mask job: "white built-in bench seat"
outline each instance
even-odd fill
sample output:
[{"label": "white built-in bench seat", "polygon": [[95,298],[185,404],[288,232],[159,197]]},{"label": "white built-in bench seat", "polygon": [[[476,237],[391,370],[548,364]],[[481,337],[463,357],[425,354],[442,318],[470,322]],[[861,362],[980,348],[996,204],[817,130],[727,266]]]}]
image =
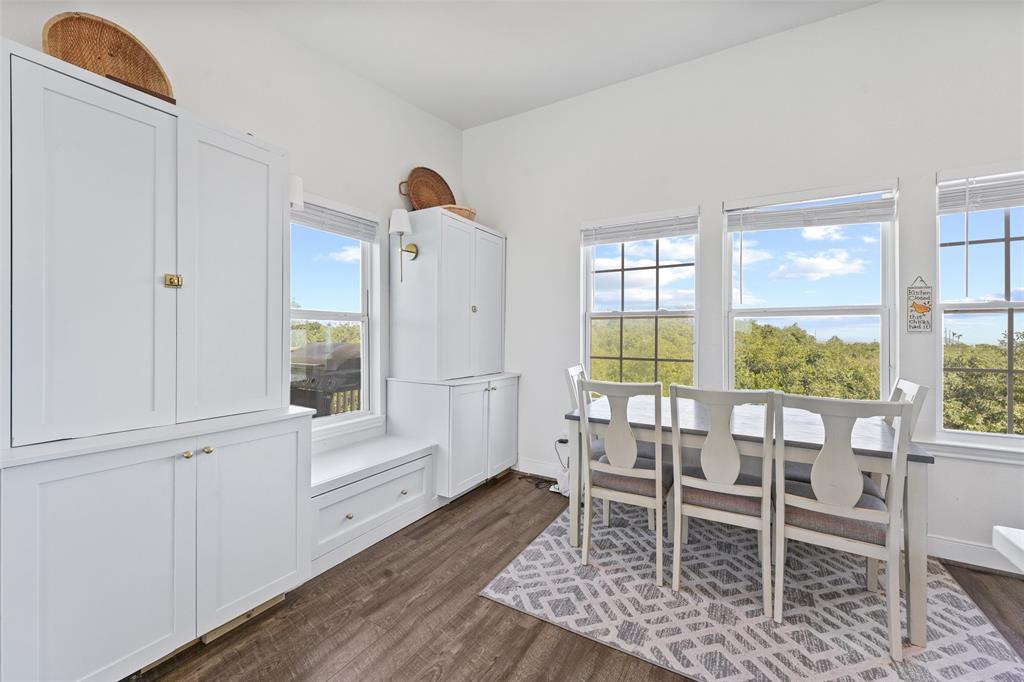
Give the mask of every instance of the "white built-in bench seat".
[{"label": "white built-in bench seat", "polygon": [[1020,571],[1024,571],[1024,529],[1001,526],[993,526],[993,547],[1004,556]]},{"label": "white built-in bench seat", "polygon": [[443,505],[446,500],[436,496],[435,461],[437,445],[420,438],[388,435],[369,439],[313,455],[311,465],[311,492],[313,511],[312,546],[312,574],[316,575],[350,557]]}]

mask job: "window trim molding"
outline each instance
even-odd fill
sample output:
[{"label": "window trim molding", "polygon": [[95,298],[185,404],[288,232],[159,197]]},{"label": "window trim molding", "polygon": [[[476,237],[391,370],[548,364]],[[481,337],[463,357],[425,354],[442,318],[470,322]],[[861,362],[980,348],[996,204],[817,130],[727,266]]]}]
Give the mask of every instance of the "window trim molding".
[{"label": "window trim molding", "polygon": [[[692,236],[694,240],[694,251],[693,264],[684,266],[693,268],[694,302],[693,307],[677,310],[617,311],[592,312],[594,245],[580,245],[580,275],[581,281],[580,316],[579,323],[581,331],[579,357],[588,374],[592,377],[590,352],[591,322],[595,319],[620,319],[637,318],[646,319],[658,317],[692,319],[693,325],[692,360],[676,360],[692,364],[693,387],[699,386],[699,317],[698,312],[699,302],[698,287],[700,275],[700,225],[702,218],[698,207],[679,210],[669,210],[610,219],[583,221],[581,230],[624,225],[633,222],[640,223],[659,219],[683,216],[696,216],[698,226],[684,233],[671,236]],[[636,267],[613,270],[609,272],[624,272],[637,271]],[[657,265],[639,269],[659,269]],[[676,267],[675,263],[666,267]]]},{"label": "window trim molding", "polygon": [[[378,215],[306,191],[303,200],[321,207],[377,223],[377,239],[373,242],[361,242],[361,312],[338,312],[289,307],[285,329],[286,339],[290,348],[290,325],[295,311],[314,318],[336,321],[357,321],[363,325],[361,344],[362,364],[360,394],[361,408],[356,411],[314,418],[311,423],[315,440],[342,435],[348,432],[364,430],[369,425],[375,426],[384,419],[383,397],[384,383],[383,370],[384,336],[381,302],[386,292],[382,292],[383,279],[380,264],[380,236],[382,221]],[[290,267],[291,215],[289,211],[288,241],[289,245],[289,302],[291,273]],[[339,234],[327,228],[313,228]]]},{"label": "window trim molding", "polygon": [[[723,203],[722,213],[724,333],[725,343],[723,378],[727,388],[732,391],[735,386],[735,323],[737,318],[760,317],[796,317],[872,315],[880,318],[880,358],[879,399],[887,399],[897,373],[897,361],[899,345],[899,325],[893,323],[893,315],[898,306],[895,302],[896,283],[896,252],[899,218],[899,181],[886,184],[878,183],[815,189]],[[880,300],[878,305],[866,304],[831,306],[736,308],[733,304],[733,260],[732,235],[742,231],[727,229],[728,211],[756,205],[785,204],[819,200],[825,198],[882,192],[891,191],[895,194],[896,214],[893,221],[880,221]],[[893,190],[879,190],[889,186]]]},{"label": "window trim molding", "polygon": [[[972,302],[958,301],[943,302],[941,286],[942,282],[941,267],[942,257],[941,222],[942,216],[938,212],[938,183],[978,175],[1000,174],[1013,171],[1008,164],[998,164],[959,171],[949,171],[936,174],[935,248],[934,253],[935,291],[932,309],[938,318],[938,328],[933,328],[935,348],[934,374],[937,391],[934,402],[935,440],[937,444],[963,445],[980,449],[1019,449],[1024,440],[1024,434],[971,431],[946,428],[944,420],[944,386],[945,374],[944,347],[945,315],[947,311],[954,313],[959,311],[983,313],[987,311],[996,312],[1009,311],[1024,313],[1024,301],[1003,301],[997,300]],[[994,370],[1006,374],[1022,372],[1011,367],[1008,360],[1007,370]],[[1020,239],[1007,240],[1005,237],[994,241],[1009,243]],[[1019,171],[1024,167],[1024,161],[1020,161],[1014,170]]]}]

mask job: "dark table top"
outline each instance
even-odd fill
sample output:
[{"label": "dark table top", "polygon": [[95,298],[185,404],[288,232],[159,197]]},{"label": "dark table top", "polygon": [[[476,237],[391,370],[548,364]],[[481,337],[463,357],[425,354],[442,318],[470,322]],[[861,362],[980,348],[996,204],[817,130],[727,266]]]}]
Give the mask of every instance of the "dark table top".
[{"label": "dark table top", "polygon": [[[891,459],[895,431],[881,418],[857,419],[852,435],[853,451],[859,455]],[[824,426],[819,416],[800,409],[786,408],[784,417],[786,446],[820,449],[824,439]],[[763,437],[764,407],[755,405],[740,405],[733,410],[732,433],[737,440],[761,442]],[[709,422],[708,410],[688,399],[680,399],[678,403],[681,432],[696,435],[706,435]],[[654,424],[654,402],[651,396],[640,396],[630,399],[628,413],[630,424],[637,428],[652,428]],[[611,421],[608,399],[601,397],[589,405],[588,413],[591,423],[607,424]],[[931,464],[935,460],[919,443],[910,442],[908,461]],[[671,431],[670,399],[662,398],[662,431]],[[579,411],[575,410],[564,415],[567,420],[580,421]]]}]

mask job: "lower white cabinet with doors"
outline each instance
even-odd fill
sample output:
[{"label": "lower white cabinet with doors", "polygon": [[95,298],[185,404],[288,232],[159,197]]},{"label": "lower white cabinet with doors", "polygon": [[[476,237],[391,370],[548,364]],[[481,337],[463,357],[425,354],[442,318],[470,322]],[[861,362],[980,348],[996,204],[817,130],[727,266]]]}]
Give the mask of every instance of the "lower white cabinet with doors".
[{"label": "lower white cabinet with doors", "polygon": [[[306,580],[310,568],[309,522],[309,410],[293,408],[247,418],[253,425],[142,443],[7,467],[0,471],[0,505],[2,524],[0,595],[3,604],[2,641],[2,676],[4,680],[120,679]],[[225,426],[245,424],[246,418],[233,418]]]},{"label": "lower white cabinet with doors", "polygon": [[432,383],[394,379],[388,379],[387,410],[387,429],[389,434],[421,437],[438,444],[435,466],[438,495],[450,498],[465,492],[491,477],[513,466],[517,460],[518,374],[502,373],[492,375]]}]

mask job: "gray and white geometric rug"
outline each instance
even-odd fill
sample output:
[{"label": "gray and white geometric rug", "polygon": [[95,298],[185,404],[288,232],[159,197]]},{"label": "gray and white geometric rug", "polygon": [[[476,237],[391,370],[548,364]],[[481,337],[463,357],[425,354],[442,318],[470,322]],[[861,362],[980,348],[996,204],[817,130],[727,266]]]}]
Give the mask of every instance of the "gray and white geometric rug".
[{"label": "gray and white geometric rug", "polygon": [[580,552],[567,544],[568,509],[481,591],[485,597],[696,680],[838,680],[862,682],[869,680],[969,680],[1004,682],[1024,682],[1024,663],[960,586],[936,560],[929,561],[928,610],[928,648],[906,647],[904,663],[894,663],[888,656],[885,596],[865,590],[865,560],[860,557],[791,541],[787,552],[784,621],[781,625],[763,615],[760,572],[754,531],[693,519],[690,523],[688,544],[684,546],[681,592],[671,591],[671,544],[665,543],[665,587],[654,585],[655,534],[647,530],[646,512],[633,506],[613,504],[612,526],[605,527],[597,514],[592,529],[591,566],[580,566]]}]

